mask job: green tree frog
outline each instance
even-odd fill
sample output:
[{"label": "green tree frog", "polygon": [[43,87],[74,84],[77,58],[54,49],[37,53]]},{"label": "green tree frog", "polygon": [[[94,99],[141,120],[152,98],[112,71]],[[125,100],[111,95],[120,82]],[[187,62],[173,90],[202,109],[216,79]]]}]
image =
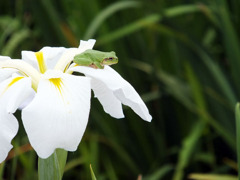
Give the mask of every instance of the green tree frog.
[{"label": "green tree frog", "polygon": [[77,64],[77,65],[84,66],[88,66],[97,69],[103,69],[104,67],[104,65],[110,65],[118,63],[118,58],[115,53],[116,52],[110,51],[112,52],[103,52],[95,50],[89,49],[83,52],[84,53],[79,54],[74,57],[73,62]]}]

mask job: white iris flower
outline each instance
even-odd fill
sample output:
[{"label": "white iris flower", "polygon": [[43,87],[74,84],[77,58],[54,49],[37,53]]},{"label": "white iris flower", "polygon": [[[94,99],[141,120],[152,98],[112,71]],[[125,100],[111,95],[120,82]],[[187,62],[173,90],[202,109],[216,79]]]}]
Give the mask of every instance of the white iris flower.
[{"label": "white iris flower", "polygon": [[[95,95],[102,104],[105,111],[115,118],[123,118],[122,104],[129,106],[143,119],[147,121],[151,121],[151,117],[146,106],[138,94],[130,84],[121,77],[118,73],[108,66],[103,69],[94,69],[90,67],[81,67],[71,63],[75,55],[83,52],[88,49],[92,49],[96,40],[90,40],[88,41],[81,41],[79,48],[71,48],[67,49],[62,47],[58,48],[46,47],[42,48],[39,52],[22,51],[22,60],[13,60],[8,57],[0,56],[0,158],[0,163],[4,161],[12,147],[11,142],[17,133],[18,129],[18,123],[13,114],[18,108],[22,109],[22,120],[30,142],[40,158],[46,158],[50,156],[56,148],[61,148],[70,151],[76,151],[87,125],[90,108],[90,103],[91,89],[93,89]],[[71,75],[73,71],[81,72],[86,76],[79,76]]]}]

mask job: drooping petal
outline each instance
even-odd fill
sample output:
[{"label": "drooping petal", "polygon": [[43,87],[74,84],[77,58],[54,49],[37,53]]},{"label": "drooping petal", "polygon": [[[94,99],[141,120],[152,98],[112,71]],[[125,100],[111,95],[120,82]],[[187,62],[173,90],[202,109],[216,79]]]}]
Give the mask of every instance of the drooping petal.
[{"label": "drooping petal", "polygon": [[[100,94],[99,99],[103,105],[104,107],[106,103],[103,102],[103,100],[108,101],[107,99],[112,98],[114,94],[114,96],[125,105],[126,105],[132,108],[134,112],[138,114],[141,118],[147,121],[151,121],[152,118],[145,104],[139,95],[131,85],[125,80],[114,70],[110,67],[106,65],[104,69],[96,69],[88,67],[78,66],[77,66],[70,69],[72,71],[77,71],[83,73],[87,76],[91,77],[93,79],[92,88],[96,95]],[[98,81],[105,85],[105,89],[101,89],[103,86],[98,87],[94,85]],[[118,106],[113,106],[111,112],[107,112],[111,114],[112,116],[113,111],[116,111],[116,108],[121,108]],[[103,91],[107,91],[106,95]],[[111,90],[112,94],[108,92]],[[107,93],[109,93],[109,97],[108,95]],[[106,90],[107,87],[108,90]],[[108,109],[111,110],[111,108]],[[105,106],[104,109],[106,108]]]},{"label": "drooping petal", "polygon": [[6,156],[7,158],[8,153],[12,147],[11,142],[17,133],[18,129],[18,124],[17,120],[13,115],[12,113],[14,113],[18,107],[24,100],[25,97],[26,99],[31,91],[31,79],[29,78],[17,77],[7,79],[0,84],[0,125],[1,123],[0,130],[0,163],[5,160]]},{"label": "drooping petal", "polygon": [[94,92],[95,97],[97,97],[102,105],[104,109],[105,112],[109,114],[113,117],[118,118],[124,118],[123,110],[122,109],[122,105],[120,100],[116,98],[112,91],[102,82],[95,79],[92,79],[91,82],[91,86]]},{"label": "drooping petal", "polygon": [[56,148],[62,148],[69,151],[74,151],[76,150],[85,130],[88,120],[90,108],[90,96],[91,92],[90,83],[90,78],[74,76],[63,73],[59,71],[47,71],[42,77],[39,83],[37,93],[34,99],[27,107],[22,110],[22,120],[31,144],[41,158],[47,158],[53,153]]},{"label": "drooping petal", "polygon": [[30,92],[28,97],[23,100],[25,101],[21,101],[23,102],[19,105],[18,109],[21,110],[27,106],[33,99],[34,98],[36,93],[35,92],[32,88],[31,91],[32,92]]},{"label": "drooping petal", "polygon": [[[1,118],[0,123],[1,121],[0,132],[0,141],[1,145],[0,150],[0,163],[4,161],[6,158],[9,152],[12,148],[13,147],[11,144],[12,139],[14,138],[17,133],[18,129],[18,123],[15,117],[11,114],[3,113],[1,110],[0,114]],[[2,106],[1,104],[0,106]]]},{"label": "drooping petal", "polygon": [[[66,48],[62,47],[44,47],[38,52],[42,52],[43,53],[43,57],[45,62],[48,69],[53,69],[61,56],[65,52]],[[31,51],[22,51],[22,60],[25,61],[33,66],[34,68],[39,69],[38,61],[35,52]]]}]

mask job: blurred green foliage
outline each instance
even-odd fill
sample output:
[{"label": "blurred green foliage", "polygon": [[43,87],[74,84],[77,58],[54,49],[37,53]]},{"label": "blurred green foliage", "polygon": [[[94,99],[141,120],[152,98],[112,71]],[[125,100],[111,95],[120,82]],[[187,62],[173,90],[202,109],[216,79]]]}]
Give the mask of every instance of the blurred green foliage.
[{"label": "blurred green foliage", "polygon": [[[0,54],[10,56],[14,58],[21,58],[21,50],[28,50],[37,51],[44,46],[60,46],[69,47],[78,46],[80,39],[86,40],[92,38],[98,40],[94,49],[105,51],[115,50],[119,58],[119,64],[112,66],[135,87],[146,103],[153,118],[151,123],[144,122],[128,108],[124,109],[125,119],[115,119],[106,114],[98,101],[92,97],[92,106],[87,130],[77,151],[69,154],[63,179],[91,179],[90,163],[98,180],[137,179],[150,180],[169,179],[178,180],[190,178],[197,179],[205,175],[199,175],[193,173],[224,174],[227,180],[237,175],[237,158],[234,107],[240,97],[240,81],[239,77],[240,61],[239,29],[240,25],[240,2],[236,0],[145,0],[132,1],[122,0],[117,1],[79,0],[0,0]],[[0,179],[37,179],[37,157],[34,151],[30,148],[24,129],[20,126],[20,131],[13,142],[14,148],[6,162],[0,165]],[[217,175],[211,179],[217,179],[221,177]]]}]

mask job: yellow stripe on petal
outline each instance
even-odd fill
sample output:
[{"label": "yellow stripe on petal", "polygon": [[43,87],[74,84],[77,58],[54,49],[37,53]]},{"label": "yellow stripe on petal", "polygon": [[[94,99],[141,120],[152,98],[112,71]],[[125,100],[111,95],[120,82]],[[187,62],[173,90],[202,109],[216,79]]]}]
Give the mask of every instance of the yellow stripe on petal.
[{"label": "yellow stripe on petal", "polygon": [[8,84],[7,88],[8,88],[13,85],[13,84],[17,82],[23,78],[25,77],[17,77],[15,78]]},{"label": "yellow stripe on petal", "polygon": [[46,63],[45,63],[43,55],[43,52],[39,51],[40,52],[36,52],[35,55],[37,59],[38,63],[39,70],[43,75],[47,69]]},{"label": "yellow stripe on petal", "polygon": [[61,95],[62,97],[62,86],[63,82],[62,82],[61,78],[52,78],[48,80],[53,84],[54,84],[54,85]]},{"label": "yellow stripe on petal", "polygon": [[0,96],[4,94],[11,86],[23,78],[25,77],[16,77],[12,79],[12,80],[3,91]]}]

